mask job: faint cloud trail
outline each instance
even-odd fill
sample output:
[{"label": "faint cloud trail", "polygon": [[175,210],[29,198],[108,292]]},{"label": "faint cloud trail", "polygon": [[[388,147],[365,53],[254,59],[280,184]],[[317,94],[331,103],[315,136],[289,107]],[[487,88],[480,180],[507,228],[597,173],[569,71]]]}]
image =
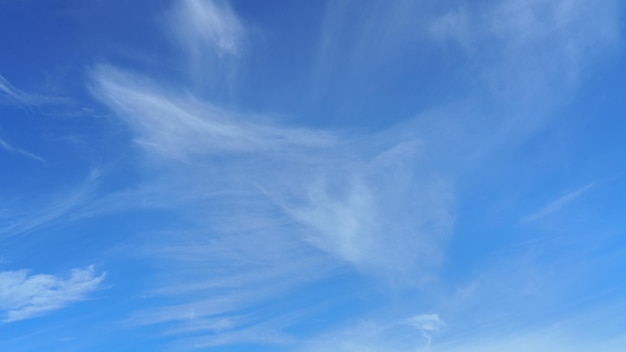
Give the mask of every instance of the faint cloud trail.
[{"label": "faint cloud trail", "polygon": [[15,87],[7,80],[0,74],[0,93],[4,93],[9,99],[18,104],[23,106],[27,106],[33,104],[33,100],[30,95],[20,90]]},{"label": "faint cloud trail", "polygon": [[10,153],[21,155],[26,157],[40,162],[45,164],[46,163],[44,159],[32,153],[22,149],[17,148],[11,145],[7,142],[4,139],[0,138],[0,147],[6,151]]},{"label": "faint cloud trail", "polygon": [[547,216],[552,214],[558,211],[584,194],[596,185],[596,182],[592,182],[577,190],[567,194],[559,198],[545,206],[538,211],[523,218],[522,221],[524,223],[536,221]]}]

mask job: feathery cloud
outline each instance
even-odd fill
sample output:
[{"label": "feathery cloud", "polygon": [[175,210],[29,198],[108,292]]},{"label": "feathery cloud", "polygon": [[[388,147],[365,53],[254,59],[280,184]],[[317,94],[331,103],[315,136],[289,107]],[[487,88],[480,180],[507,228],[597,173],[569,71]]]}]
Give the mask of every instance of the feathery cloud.
[{"label": "feathery cloud", "polygon": [[193,155],[212,154],[218,152],[251,152],[287,150],[294,147],[318,147],[333,144],[332,135],[304,129],[284,128],[246,121],[245,117],[219,108],[207,102],[200,101],[191,97],[179,97],[148,81],[130,73],[106,66],[98,66],[94,71],[94,94],[110,108],[118,113],[118,117],[127,122],[138,135],[137,142],[155,151],[163,156],[181,160]]},{"label": "feathery cloud", "polygon": [[[484,121],[461,110],[435,117],[432,128],[427,120],[405,125],[411,130],[390,133],[351,135],[264,122],[264,117],[236,113],[205,99],[201,89],[174,89],[166,82],[153,80],[134,72],[100,64],[91,71],[92,94],[128,126],[136,143],[145,150],[140,165],[148,164],[156,174],[135,191],[120,195],[120,199],[131,196],[147,199],[184,218],[189,226],[159,236],[143,247],[159,264],[161,278],[151,294],[169,297],[168,304],[145,305],[126,320],[129,325],[165,324],[176,334],[206,334],[208,346],[220,340],[216,334],[226,333],[233,337],[255,322],[249,316],[264,317],[259,307],[288,295],[301,285],[331,274],[336,267],[346,267],[397,283],[420,284],[441,262],[454,222],[454,183],[452,178],[438,172],[438,164],[427,159],[454,159],[452,150],[476,143],[483,147],[490,142],[477,139],[474,128],[483,128]],[[520,28],[500,21],[499,16],[507,10],[494,5],[487,13],[487,24],[478,24],[481,14],[463,10],[447,15],[434,30],[440,38],[448,36],[463,42],[464,50],[475,50],[484,39],[493,44],[480,59],[480,74],[488,85],[501,83],[515,91],[515,80],[528,78],[525,69],[535,75],[519,89],[530,95],[546,76],[569,82],[570,72],[558,65],[543,67],[537,75],[533,65],[520,67],[514,64],[517,54],[532,58],[552,57],[567,60],[566,48],[559,42],[587,24],[578,14],[566,18],[577,25],[562,27],[549,11],[548,24],[557,28],[521,36]],[[187,67],[196,77],[206,78],[206,65],[229,64],[239,56],[244,27],[225,3],[187,0],[174,7],[167,29],[175,34],[193,64]],[[429,349],[432,334],[444,325],[438,315],[422,315],[396,323],[357,328],[365,337],[353,342],[339,338],[309,350],[350,351],[369,348],[374,351]],[[543,20],[535,14],[537,3],[521,5],[520,19]],[[408,35],[401,27],[395,26],[375,39]],[[502,133],[511,118],[498,116],[494,134]],[[383,342],[401,329],[403,338],[391,347]],[[377,43],[361,38],[357,49],[365,52]],[[397,18],[405,8],[397,5],[385,18]],[[573,42],[583,52],[588,42]],[[467,37],[455,38],[465,32]]]}]

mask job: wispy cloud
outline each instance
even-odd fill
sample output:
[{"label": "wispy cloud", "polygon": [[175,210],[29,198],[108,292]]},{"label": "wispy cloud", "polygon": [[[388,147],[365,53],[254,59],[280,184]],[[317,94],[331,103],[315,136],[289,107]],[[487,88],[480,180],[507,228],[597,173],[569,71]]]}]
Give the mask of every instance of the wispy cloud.
[{"label": "wispy cloud", "polygon": [[[418,144],[409,141],[379,151],[369,159],[350,149],[355,155],[319,169],[320,175],[308,184],[294,185],[294,189],[288,189],[288,198],[291,202],[281,202],[286,211],[293,219],[306,226],[306,239],[313,244],[365,272],[376,273],[403,281],[409,278],[419,281],[420,273],[428,272],[441,258],[441,251],[451,230],[454,219],[452,212],[454,193],[448,180],[438,175],[418,172],[420,164]],[[279,188],[274,191],[285,198],[284,191]]]},{"label": "wispy cloud", "polygon": [[222,0],[182,0],[176,2],[166,17],[166,34],[172,38],[176,47],[181,49],[185,64],[182,69],[187,72],[195,87],[202,91],[207,87],[212,87],[218,90],[223,90],[232,83],[229,79],[236,73],[235,64],[242,53],[246,35],[246,31],[238,16],[233,12],[229,3]]},{"label": "wispy cloud", "polygon": [[535,104],[539,101],[546,103],[560,99],[575,87],[589,62],[594,62],[598,56],[616,48],[620,39],[615,0],[602,0],[591,6],[583,0],[534,0],[530,1],[508,0],[485,6],[474,4],[453,9],[434,21],[429,29],[438,39],[447,38],[457,42],[477,64],[478,73],[496,97],[505,99],[507,103],[517,102],[525,104]]},{"label": "wispy cloud", "polygon": [[[149,200],[153,206],[179,215],[187,225],[171,231],[160,231],[158,237],[143,244],[141,254],[159,263],[158,279],[149,293],[155,300],[136,310],[124,323],[128,326],[162,324],[166,333],[178,335],[187,346],[258,341],[261,336],[275,335],[272,341],[289,340],[282,330],[295,322],[283,322],[285,312],[270,310],[279,300],[289,302],[303,285],[347,271],[379,279],[400,286],[422,284],[442,262],[443,249],[452,230],[454,194],[450,180],[425,166],[423,145],[418,138],[408,133],[397,136],[391,133],[351,135],[285,125],[263,116],[237,113],[203,99],[196,89],[174,91],[167,82],[149,79],[134,72],[100,64],[92,70],[92,93],[130,128],[136,143],[143,151],[141,163],[157,173],[134,190],[111,195],[105,202],[112,208],[129,197]],[[221,54],[223,61],[236,54],[229,40],[232,14],[210,2],[182,1],[172,14],[183,27],[200,19],[193,9],[217,24],[201,23],[178,33],[186,44]],[[165,297],[168,304],[155,303]],[[282,321],[268,323],[274,317]],[[219,15],[227,19],[212,19]]]},{"label": "wispy cloud", "polygon": [[427,344],[426,348],[429,349],[432,343],[432,338],[431,334],[439,330],[445,326],[445,322],[439,317],[439,314],[421,314],[408,319],[407,323],[419,330],[424,336],[427,340]]},{"label": "wispy cloud", "polygon": [[522,219],[523,222],[533,222],[545,217],[558,211],[581,196],[595,186],[593,182],[579,189],[569,193],[559,198],[545,206],[536,212],[527,216]]},{"label": "wispy cloud", "polygon": [[0,93],[2,93],[7,97],[13,102],[19,105],[27,106],[33,103],[32,97],[28,94],[20,90],[15,87],[8,81],[4,77],[0,75]]},{"label": "wispy cloud", "polygon": [[[59,222],[63,219],[67,219],[79,216],[84,208],[89,204],[89,200],[94,200],[93,193],[95,186],[94,180],[98,177],[96,172],[92,172],[88,179],[81,185],[70,190],[64,193],[55,194],[51,197],[35,197],[27,200],[23,199],[6,200],[2,207],[0,207],[0,241],[4,241],[24,234],[29,232],[38,230]],[[31,202],[35,198],[37,202],[37,209],[33,211]]]},{"label": "wispy cloud", "polygon": [[401,352],[418,351],[431,352],[432,334],[436,334],[445,324],[437,314],[421,314],[409,318],[387,321],[380,319],[364,319],[338,331],[316,337],[306,343],[298,351],[309,352],[335,351],[342,352],[362,351],[375,352],[397,351]]},{"label": "wispy cloud", "polygon": [[[242,341],[258,341],[263,334],[274,336],[276,341],[289,340],[281,331],[290,324],[261,324],[276,312],[268,313],[267,307],[292,296],[302,285],[343,272],[390,281],[398,287],[417,286],[427,281],[445,258],[445,247],[454,226],[455,181],[440,163],[462,164],[454,152],[493,147],[476,136],[505,134],[513,119],[490,111],[489,117],[467,114],[465,110],[443,109],[441,114],[420,114],[416,122],[382,133],[343,133],[290,126],[262,116],[239,113],[208,100],[199,87],[173,87],[171,82],[153,79],[131,71],[104,64],[91,70],[91,93],[127,125],[137,146],[143,149],[137,164],[150,174],[138,187],[109,195],[100,203],[112,208],[151,206],[177,215],[181,221],[169,231],[161,230],[142,245],[139,254],[157,263],[158,271],[145,304],[124,321],[129,326],[162,324],[166,333],[179,336],[191,346],[205,346]],[[549,8],[547,29],[542,27],[543,16],[536,15],[540,1],[528,5],[512,1],[506,4],[522,7],[510,16],[537,24],[541,33],[521,33],[523,26],[510,25],[500,18],[509,8],[490,8],[486,13],[455,9],[428,32],[442,40],[461,41],[465,51],[488,49],[480,59],[479,76],[497,95],[500,83],[517,94],[534,94],[534,89],[543,87],[545,75],[569,83],[571,70],[552,63],[547,67],[514,65],[519,54],[536,64],[544,57],[568,60],[566,41],[584,58],[588,42],[577,42],[576,32],[588,25],[578,13],[560,20],[561,10]],[[186,58],[181,66],[203,81],[218,62],[227,66],[240,54],[245,29],[226,3],[185,0],[177,3],[168,17],[167,28],[183,47]],[[433,347],[432,336],[445,326],[437,313],[386,322],[370,322],[306,345],[306,351],[389,351],[427,350]],[[400,2],[385,14],[384,19],[404,19],[403,25],[376,32],[377,19],[359,25],[372,27],[358,33],[378,33],[373,39],[361,37],[352,57],[366,58],[381,41],[392,46],[404,41],[385,41],[388,37],[409,35],[406,10],[416,10],[407,2]],[[495,47],[483,48],[479,42],[495,42]],[[577,72],[581,65],[577,63],[571,69]],[[328,43],[329,56],[335,49]],[[525,80],[519,89],[516,80]]]},{"label": "wispy cloud", "polygon": [[0,147],[6,151],[10,153],[21,155],[26,157],[40,162],[45,163],[44,159],[34,154],[22,149],[14,147],[3,139],[0,138]]},{"label": "wispy cloud", "polygon": [[[525,113],[523,119],[534,124],[541,123],[533,118],[538,110],[545,111],[567,98],[598,59],[618,49],[621,43],[618,2],[614,0],[596,1],[593,6],[583,0],[513,0],[481,2],[451,2],[433,7],[429,3],[402,0],[385,6],[369,1],[347,1],[329,4],[322,27],[317,70],[313,72],[316,80],[339,82],[349,89],[351,81],[361,85],[363,80],[393,71],[389,64],[392,52],[395,57],[423,58],[424,48],[428,48],[428,57],[440,58],[443,62],[454,60],[455,81],[448,83],[453,86],[466,83],[483,87],[467,93],[467,97],[458,98],[486,99],[496,102],[500,106],[534,111],[531,117]],[[436,78],[447,79],[443,75]]]},{"label": "wispy cloud", "polygon": [[2,321],[6,323],[40,316],[50,311],[56,310],[84,299],[91,292],[97,289],[100,283],[104,280],[105,274],[96,274],[94,268],[91,266],[84,269],[76,269],[72,270],[70,277],[66,279],[46,274],[30,274],[28,270],[8,271],[0,272],[0,309],[5,313]]},{"label": "wispy cloud", "polygon": [[174,32],[180,44],[185,47],[191,56],[210,55],[214,53],[221,55],[237,55],[240,51],[242,37],[245,33],[244,28],[226,1],[214,0],[205,1],[201,0],[184,0],[178,1],[170,16],[169,29]]},{"label": "wispy cloud", "polygon": [[161,87],[133,74],[107,66],[98,66],[94,71],[94,94],[112,109],[138,133],[137,142],[146,147],[155,150],[161,155],[182,160],[190,156],[223,152],[250,152],[287,150],[294,147],[318,147],[333,144],[332,135],[304,129],[286,128],[251,122],[248,117],[233,113],[192,97],[182,97],[167,91]]},{"label": "wispy cloud", "polygon": [[5,98],[13,105],[19,106],[25,108],[36,107],[46,105],[56,105],[67,104],[71,102],[71,100],[65,97],[50,96],[45,94],[40,94],[32,92],[27,92],[16,87],[12,84],[4,77],[0,74],[0,103]]},{"label": "wispy cloud", "polygon": [[[444,243],[452,224],[451,206],[454,198],[448,181],[434,174],[417,172],[420,157],[419,142],[390,139],[381,143],[378,136],[362,136],[358,142],[325,132],[250,122],[251,117],[234,114],[194,99],[183,99],[137,84],[131,75],[108,69],[104,71],[96,70],[94,93],[136,131],[138,143],[159,156],[192,162],[195,174],[204,174],[219,185],[227,181],[233,195],[252,194],[251,202],[266,202],[268,208],[276,207],[305,228],[300,231],[308,242],[365,271],[411,277],[423,265],[429,266],[439,260],[438,248]],[[220,164],[221,174],[211,172],[212,165],[203,159],[219,153],[231,153],[231,158],[243,153],[240,163],[225,160]],[[217,190],[198,190],[207,187],[195,184],[195,189],[203,194],[216,194]],[[370,140],[378,144],[380,149],[371,150]]]}]

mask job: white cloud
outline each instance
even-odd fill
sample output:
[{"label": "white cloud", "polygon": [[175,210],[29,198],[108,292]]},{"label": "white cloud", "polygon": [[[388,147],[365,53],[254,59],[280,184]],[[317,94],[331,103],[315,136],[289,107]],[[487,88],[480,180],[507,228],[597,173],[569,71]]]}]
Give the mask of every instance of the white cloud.
[{"label": "white cloud", "polygon": [[218,152],[235,152],[286,151],[294,147],[318,147],[334,143],[330,135],[304,129],[284,128],[246,121],[244,117],[190,97],[178,97],[171,93],[166,92],[160,87],[132,74],[106,66],[98,66],[94,71],[94,94],[132,127],[138,135],[137,142],[167,157],[178,159],[185,159],[194,155]]},{"label": "white cloud", "polygon": [[0,92],[7,96],[8,98],[19,105],[27,106],[32,104],[32,97],[24,92],[20,90],[15,87],[8,81],[2,76],[0,74]]},{"label": "white cloud", "polygon": [[[604,310],[601,314],[595,315],[592,320],[585,320],[582,330],[570,321],[565,320],[554,324],[531,328],[507,319],[504,325],[514,325],[518,329],[512,332],[505,329],[496,322],[487,329],[472,324],[467,325],[463,323],[463,328],[455,331],[455,327],[449,326],[451,331],[441,331],[446,324],[439,318],[438,314],[424,314],[402,321],[387,323],[377,320],[363,320],[348,327],[330,332],[310,339],[295,350],[305,352],[323,352],[327,351],[350,352],[492,352],[506,351],[517,352],[535,351],[539,352],[568,351],[580,352],[601,351],[613,352],[622,351],[625,341],[618,331],[601,335],[592,332],[588,327],[592,324],[596,327],[603,324],[603,318],[608,315]],[[608,312],[609,317],[620,313]],[[437,341],[431,337],[436,335]],[[473,317],[467,320],[474,321]]]},{"label": "white cloud", "polygon": [[307,184],[296,184],[289,192],[290,202],[281,202],[288,214],[308,228],[305,232],[306,239],[312,243],[365,272],[375,273],[399,282],[419,282],[424,274],[437,265],[441,259],[441,251],[451,231],[454,220],[452,213],[454,195],[451,185],[445,178],[422,171],[418,144],[408,141],[391,147],[387,150],[379,151],[371,158],[364,157],[354,150],[350,150],[354,155],[349,159],[345,159],[318,169],[319,175]]},{"label": "white cloud", "polygon": [[[455,80],[446,83],[452,86],[465,85],[483,88],[470,90],[458,99],[488,99],[517,112],[522,106],[527,110],[545,112],[571,95],[583,78],[597,68],[598,59],[617,51],[621,45],[619,0],[599,0],[592,3],[582,0],[531,0],[418,2],[403,0],[382,6],[376,2],[366,1],[329,2],[325,19],[322,24],[318,63],[319,69],[314,72],[314,80],[325,80],[351,87],[350,82],[361,82],[369,76],[378,77],[394,69],[388,64],[399,57],[415,60],[441,59],[442,64],[453,62],[455,67],[446,66],[457,73]],[[538,114],[528,113],[523,117],[530,120]],[[357,8],[361,16],[350,15]],[[418,71],[420,66],[406,67]]]},{"label": "white cloud", "polygon": [[10,103],[22,107],[29,108],[34,106],[67,104],[70,101],[66,98],[53,96],[42,95],[30,92],[26,92],[16,87],[12,84],[4,77],[0,74],[0,103],[2,100],[3,96],[7,98]]},{"label": "white cloud", "polygon": [[222,0],[178,0],[166,16],[165,30],[167,35],[173,40],[175,46],[181,49],[182,64],[179,68],[183,72],[187,72],[188,78],[199,90],[206,92],[207,88],[212,88],[218,96],[232,84],[231,79],[235,76],[237,69],[237,64],[241,55],[246,36],[245,28],[231,8],[229,2]]},{"label": "white cloud", "polygon": [[[363,136],[358,142],[322,131],[278,126],[260,122],[260,118],[235,114],[192,98],[179,98],[128,73],[102,66],[95,69],[95,94],[135,130],[137,142],[153,155],[184,161],[194,165],[194,174],[204,174],[204,182],[174,181],[168,186],[181,185],[184,192],[184,184],[193,184],[196,194],[215,194],[220,191],[202,183],[228,184],[232,194],[249,194],[255,202],[266,202],[269,208],[277,206],[305,228],[299,231],[307,241],[364,271],[393,276],[401,282],[410,277],[419,280],[415,273],[438,263],[441,254],[439,250],[449,235],[453,221],[451,210],[454,196],[449,182],[432,171],[419,171],[423,150],[415,140],[394,140],[388,136]],[[220,174],[214,173],[208,158],[222,154],[235,159],[221,161]],[[177,176],[189,179],[191,171]],[[256,189],[249,189],[250,185],[256,185]]]},{"label": "white cloud", "polygon": [[237,17],[232,11],[228,3],[224,1],[214,0],[180,0],[170,15],[170,30],[175,33],[179,42],[188,52],[192,56],[201,56],[206,54],[215,53],[219,55],[237,55],[240,50],[240,42],[244,33],[244,28]]},{"label": "white cloud", "polygon": [[431,351],[432,335],[444,326],[444,322],[440,319],[438,314],[421,314],[408,319],[385,322],[378,319],[366,319],[345,328],[316,337],[303,344],[299,351],[308,352],[336,351],[341,352],[385,352],[389,351],[406,352]]},{"label": "white cloud", "polygon": [[427,344],[426,348],[429,349],[432,343],[432,336],[431,334],[441,329],[446,324],[440,318],[438,314],[423,314],[412,317],[408,319],[407,323],[422,332],[423,336],[427,339]]},{"label": "white cloud", "polygon": [[[94,198],[93,193],[98,176],[98,172],[92,172],[89,177],[79,186],[69,190],[51,195],[41,195],[35,198],[11,199],[7,199],[0,208],[0,240],[4,240],[44,228],[53,224],[57,224],[61,221],[70,218],[86,208]],[[36,204],[36,209],[33,210],[32,204]]]},{"label": "white cloud", "polygon": [[[134,313],[127,322],[132,325],[168,323],[174,333],[205,332],[213,342],[216,331],[237,334],[250,320],[240,318],[240,312],[258,313],[257,308],[302,284],[331,274],[337,263],[399,283],[421,283],[440,262],[453,224],[454,189],[451,179],[438,173],[439,159],[459,160],[455,152],[465,155],[469,149],[493,148],[491,135],[505,134],[508,120],[498,115],[494,128],[483,131],[497,118],[469,115],[465,109],[443,109],[443,113],[419,116],[424,120],[403,126],[409,128],[375,135],[350,136],[265,122],[264,117],[235,113],[203,99],[201,92],[182,94],[164,82],[152,81],[134,73],[102,65],[92,71],[93,94],[131,128],[135,141],[145,149],[146,160],[156,161],[156,177],[120,197],[140,197],[186,217],[192,225],[151,241],[143,250],[160,261],[160,280],[151,294],[170,296],[183,302],[148,308]],[[485,53],[479,69],[489,85],[502,83],[515,91],[518,80],[530,80],[517,91],[532,94],[546,76],[570,81],[570,67],[558,62],[570,60],[569,49],[584,52],[588,42],[573,35],[589,24],[579,15],[565,15],[549,6],[546,19],[538,14],[539,2],[524,3],[506,2],[521,7],[506,16],[514,16],[512,25],[499,20],[508,10],[497,6],[486,13],[487,22],[478,24],[482,14],[459,10],[443,18],[433,32],[460,40],[467,49],[484,39],[497,44]],[[169,29],[174,32],[193,62],[191,72],[204,78],[204,63],[226,62],[239,54],[243,28],[226,4],[213,2],[181,1],[172,13]],[[357,340],[335,336],[323,342],[311,343],[311,350],[356,351],[412,351],[431,348],[431,335],[444,326],[438,314],[417,316],[394,324],[371,324],[356,328]],[[535,32],[525,34],[517,21],[537,21]],[[396,26],[379,36],[378,40],[403,32]],[[358,44],[365,53],[372,43],[362,37]],[[516,65],[518,57],[531,60],[529,65]],[[548,67],[533,65],[550,58]],[[388,339],[401,335],[391,346]],[[384,18],[397,18],[393,12]]]},{"label": "white cloud", "polygon": [[477,64],[478,74],[490,88],[494,96],[505,99],[506,103],[544,104],[553,103],[554,98],[560,98],[576,85],[587,67],[600,55],[617,46],[620,40],[616,4],[614,0],[601,0],[592,4],[579,0],[510,0],[453,9],[433,22],[429,30],[438,39],[446,38],[456,41]]},{"label": "white cloud", "polygon": [[[133,207],[128,198],[143,199],[152,206],[181,215],[189,226],[167,233],[160,233],[142,246],[142,254],[158,261],[159,273],[151,295],[166,296],[172,303],[139,309],[125,322],[129,325],[164,324],[169,332],[192,344],[209,345],[248,339],[254,340],[271,330],[284,341],[280,330],[286,327],[285,323],[260,324],[269,319],[267,308],[279,300],[287,300],[299,286],[332,275],[342,269],[376,276],[400,285],[420,283],[440,263],[444,246],[452,228],[453,191],[450,181],[425,166],[423,146],[412,133],[351,136],[283,125],[264,117],[232,112],[202,98],[202,94],[179,93],[186,89],[173,89],[165,82],[153,81],[132,72],[100,64],[92,70],[92,93],[130,127],[136,143],[145,150],[141,165],[148,163],[155,175],[134,190],[127,190],[102,201],[110,208],[116,208],[115,201]],[[188,47],[187,55],[226,61],[237,55],[241,30],[226,5],[210,2],[184,1],[174,10],[170,27]],[[425,344],[424,334],[405,324]],[[202,75],[203,67],[191,67],[195,75]],[[193,343],[190,333],[198,336]]]},{"label": "white cloud", "polygon": [[31,159],[44,163],[46,163],[44,159],[32,153],[22,149],[13,146],[4,140],[0,138],[0,148],[1,148],[8,152],[24,156]]},{"label": "white cloud", "polygon": [[407,320],[407,323],[419,330],[422,330],[428,332],[433,332],[438,330],[442,328],[445,324],[440,318],[438,314],[423,314],[412,317]]},{"label": "white cloud", "polygon": [[3,322],[10,322],[27,319],[42,315],[47,312],[59,309],[76,302],[85,299],[87,294],[97,289],[99,285],[104,279],[105,273],[97,275],[94,270],[93,265],[84,269],[73,269],[69,278],[65,279],[53,275],[43,274],[29,274],[29,270],[8,271],[0,272],[0,310],[4,311]]},{"label": "white cloud", "polygon": [[530,222],[538,220],[558,211],[581,196],[595,185],[593,182],[579,189],[569,193],[555,200],[542,208],[536,212],[523,218],[522,221],[525,222]]},{"label": "white cloud", "polygon": [[[171,211],[184,217],[188,226],[159,234],[143,244],[141,254],[159,261],[158,279],[149,294],[168,297],[174,303],[143,308],[133,313],[126,323],[130,325],[165,324],[167,331],[190,343],[207,344],[232,343],[231,339],[257,339],[253,327],[269,318],[266,307],[288,298],[298,287],[332,275],[342,268],[348,268],[401,285],[421,284],[439,264],[454,221],[452,210],[454,196],[450,182],[430,169],[422,168],[424,147],[413,138],[397,138],[394,134],[367,135],[356,138],[315,130],[288,127],[263,122],[263,117],[237,114],[198,99],[171,94],[158,83],[150,83],[129,73],[100,65],[94,72],[94,94],[130,127],[150,166],[157,173],[135,190],[109,196],[106,206],[115,208],[115,202],[126,202],[126,206],[139,206],[140,202],[127,202],[128,198],[147,200],[152,207]],[[279,333],[285,326],[279,324],[258,329]],[[427,344],[424,330],[417,333],[421,344]],[[191,333],[207,338],[189,338]]]}]

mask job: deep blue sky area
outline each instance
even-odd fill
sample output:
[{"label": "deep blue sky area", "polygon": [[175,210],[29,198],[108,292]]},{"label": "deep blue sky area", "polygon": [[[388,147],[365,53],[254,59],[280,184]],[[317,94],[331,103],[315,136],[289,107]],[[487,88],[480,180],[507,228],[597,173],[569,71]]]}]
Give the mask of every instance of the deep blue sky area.
[{"label": "deep blue sky area", "polygon": [[100,0],[0,1],[0,351],[158,351],[429,352],[622,351],[626,343],[626,205],[625,87],[623,6],[617,0],[386,1]]}]

